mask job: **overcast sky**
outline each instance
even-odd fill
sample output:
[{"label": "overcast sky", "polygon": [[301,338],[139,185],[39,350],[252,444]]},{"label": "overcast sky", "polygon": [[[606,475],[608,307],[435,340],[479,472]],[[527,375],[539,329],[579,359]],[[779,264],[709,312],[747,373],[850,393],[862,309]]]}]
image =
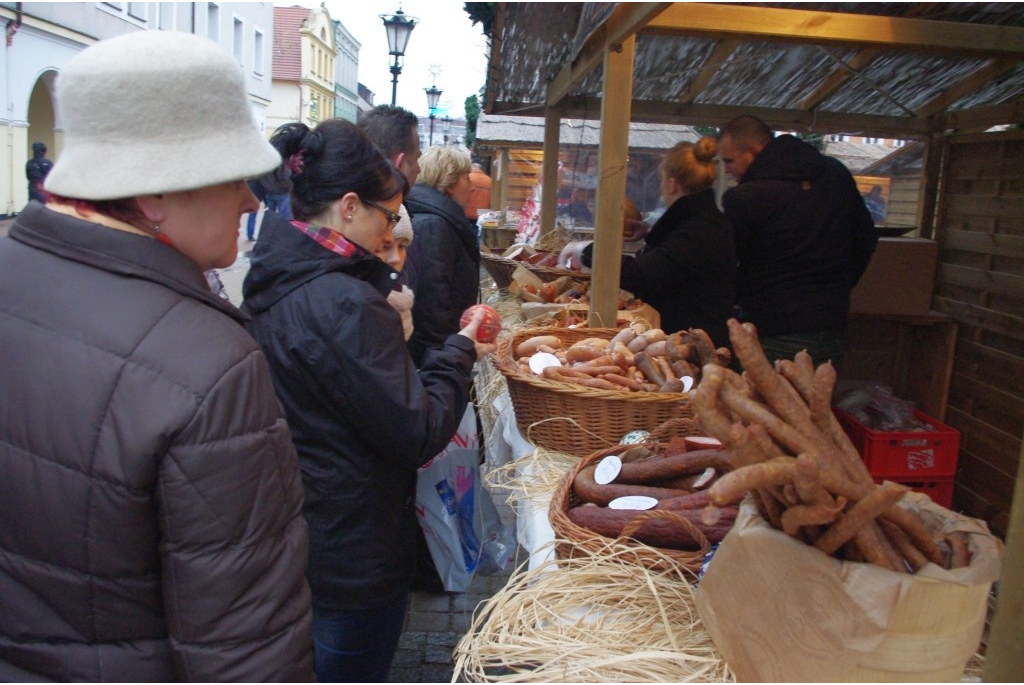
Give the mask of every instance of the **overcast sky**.
[{"label": "overcast sky", "polygon": [[[392,0],[335,0],[324,2],[332,19],[338,20],[360,43],[358,80],[375,93],[375,104],[390,104],[392,88],[387,38],[381,15],[394,13],[400,6],[404,13],[419,20],[411,35],[398,81],[397,104],[421,116],[428,115],[427,100],[424,90],[432,85],[431,66],[437,67],[436,87],[442,90],[438,116],[463,117],[465,98],[479,92],[485,82],[487,65],[486,40],[480,23],[473,25],[463,7],[463,2],[454,0],[406,0],[400,3]],[[278,0],[274,5],[285,6],[302,5],[311,7],[320,5],[319,1],[285,2]]]}]

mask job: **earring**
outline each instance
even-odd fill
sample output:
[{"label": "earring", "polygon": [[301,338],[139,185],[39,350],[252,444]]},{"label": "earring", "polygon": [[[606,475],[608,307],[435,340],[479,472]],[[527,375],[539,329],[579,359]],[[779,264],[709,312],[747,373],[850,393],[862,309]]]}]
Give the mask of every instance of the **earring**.
[{"label": "earring", "polygon": [[352,214],[350,214],[346,217],[350,220],[352,220],[354,215]]}]

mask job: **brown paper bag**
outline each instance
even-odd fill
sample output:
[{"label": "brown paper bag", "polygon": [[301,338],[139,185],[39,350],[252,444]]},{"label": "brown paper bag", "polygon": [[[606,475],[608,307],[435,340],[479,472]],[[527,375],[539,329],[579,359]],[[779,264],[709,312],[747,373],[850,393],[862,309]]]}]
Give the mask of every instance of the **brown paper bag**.
[{"label": "brown paper bag", "polygon": [[965,665],[978,647],[985,620],[990,586],[999,576],[1002,546],[982,521],[962,516],[937,505],[924,495],[908,492],[901,505],[919,511],[932,532],[967,532],[972,559],[969,567],[948,571],[930,563],[915,575],[895,573],[871,564],[839,561],[769,526],[748,499],[743,502],[737,521],[713,557],[696,591],[696,604],[709,633],[739,682],[860,682],[959,681]]}]

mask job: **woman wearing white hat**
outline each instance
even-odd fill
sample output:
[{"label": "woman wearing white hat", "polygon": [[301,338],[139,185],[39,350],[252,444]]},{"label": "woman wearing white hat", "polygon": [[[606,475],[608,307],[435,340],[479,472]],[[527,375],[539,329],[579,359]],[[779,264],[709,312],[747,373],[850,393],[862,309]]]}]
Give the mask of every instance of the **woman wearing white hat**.
[{"label": "woman wearing white hat", "polygon": [[309,546],[296,456],[263,354],[243,328],[244,314],[210,291],[203,271],[234,262],[240,217],[258,206],[244,180],[276,167],[281,158],[262,137],[249,107],[243,74],[234,59],[210,41],[183,33],[142,31],[94,44],[69,62],[57,82],[57,102],[65,133],[64,148],[46,182],[48,204],[30,203],[0,245],[0,415],[0,595],[0,679],[94,681],[292,681],[312,678],[310,592],[303,576]]}]

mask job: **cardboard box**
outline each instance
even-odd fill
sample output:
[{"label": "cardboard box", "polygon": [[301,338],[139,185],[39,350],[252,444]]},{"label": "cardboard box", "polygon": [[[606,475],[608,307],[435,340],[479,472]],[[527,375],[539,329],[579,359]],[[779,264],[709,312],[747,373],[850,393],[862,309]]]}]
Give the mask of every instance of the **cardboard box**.
[{"label": "cardboard box", "polygon": [[937,242],[928,239],[912,237],[881,237],[878,242],[876,250],[865,272],[851,294],[851,313],[861,313],[910,316],[926,315],[931,307],[938,250]]}]

